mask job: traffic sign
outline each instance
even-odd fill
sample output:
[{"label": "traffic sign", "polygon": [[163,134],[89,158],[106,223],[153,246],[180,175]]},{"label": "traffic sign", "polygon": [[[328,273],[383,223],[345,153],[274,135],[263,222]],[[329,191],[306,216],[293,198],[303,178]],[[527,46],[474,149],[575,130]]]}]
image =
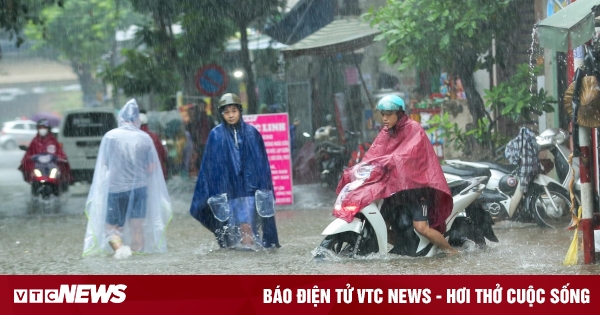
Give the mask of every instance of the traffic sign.
[{"label": "traffic sign", "polygon": [[213,64],[209,64],[199,69],[196,75],[195,82],[196,88],[204,95],[212,97],[218,96],[224,92],[227,86],[229,78],[224,70],[220,66]]}]

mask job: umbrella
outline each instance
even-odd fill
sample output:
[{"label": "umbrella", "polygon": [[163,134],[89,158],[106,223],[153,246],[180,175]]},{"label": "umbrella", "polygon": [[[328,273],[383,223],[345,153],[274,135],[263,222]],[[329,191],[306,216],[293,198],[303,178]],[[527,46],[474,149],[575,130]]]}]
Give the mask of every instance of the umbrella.
[{"label": "umbrella", "polygon": [[37,122],[41,119],[47,119],[51,127],[58,127],[62,118],[58,115],[53,113],[47,112],[40,112],[33,114],[30,118],[30,120]]}]

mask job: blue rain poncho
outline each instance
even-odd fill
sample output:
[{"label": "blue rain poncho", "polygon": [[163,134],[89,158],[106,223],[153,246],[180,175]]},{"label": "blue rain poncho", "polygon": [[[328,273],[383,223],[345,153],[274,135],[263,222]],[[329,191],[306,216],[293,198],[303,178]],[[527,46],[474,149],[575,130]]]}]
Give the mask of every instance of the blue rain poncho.
[{"label": "blue rain poncho", "polygon": [[141,207],[130,199],[126,206],[127,208],[124,224],[120,230],[120,234],[124,245],[129,245],[131,241],[131,228],[129,222],[133,212],[135,217],[140,218],[140,210],[145,210],[143,228],[144,244],[141,252],[147,253],[167,251],[165,232],[172,215],[171,204],[157,152],[149,135],[140,129],[139,111],[136,101],[132,99],[124,105],[118,116],[118,127],[106,133],[102,139],[99,150],[93,178],[86,204],[85,211],[88,221],[84,244],[84,256],[98,252],[114,253],[108,241],[109,233],[107,229],[107,211],[110,195],[114,196],[134,190],[139,191],[144,191],[146,205]]},{"label": "blue rain poncho", "polygon": [[242,208],[249,209],[254,235],[255,243],[267,248],[274,247],[280,247],[275,222],[273,184],[269,164],[263,139],[257,130],[240,119],[240,122],[232,126],[224,122],[216,127],[210,132],[203,157],[190,210],[190,214],[209,230],[214,233],[221,247],[232,247],[237,245],[239,237],[232,235],[239,223],[239,215],[238,211]]}]

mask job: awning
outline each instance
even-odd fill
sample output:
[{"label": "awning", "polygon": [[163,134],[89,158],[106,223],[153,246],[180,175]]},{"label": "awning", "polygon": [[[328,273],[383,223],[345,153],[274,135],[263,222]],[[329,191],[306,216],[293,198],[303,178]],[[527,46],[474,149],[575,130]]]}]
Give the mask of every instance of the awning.
[{"label": "awning", "polygon": [[263,32],[281,43],[288,45],[294,44],[309,35],[320,29],[334,20],[335,10],[337,6],[337,0],[291,0],[287,2],[287,11],[283,19],[275,24],[268,27]]},{"label": "awning", "polygon": [[539,42],[541,47],[563,52],[568,51],[569,43],[569,39],[571,42],[571,47],[574,48],[580,46],[593,37],[595,31],[593,6],[600,5],[600,0],[582,0],[572,3],[539,23],[537,24]]},{"label": "awning", "polygon": [[369,24],[356,19],[343,19],[339,20],[335,20],[326,26],[293,45],[286,48],[282,49],[285,57],[294,57],[302,55],[315,55],[320,56],[329,55],[333,55],[344,52],[350,52],[372,44],[374,39],[380,32],[377,28],[372,28]]},{"label": "awning", "polygon": [[[288,46],[276,41],[270,37],[266,35],[258,34],[253,35],[248,35],[248,50],[260,50],[269,48],[276,49],[280,49]],[[232,39],[227,42],[226,47],[226,51],[237,51],[241,50],[241,44],[240,39]]]}]

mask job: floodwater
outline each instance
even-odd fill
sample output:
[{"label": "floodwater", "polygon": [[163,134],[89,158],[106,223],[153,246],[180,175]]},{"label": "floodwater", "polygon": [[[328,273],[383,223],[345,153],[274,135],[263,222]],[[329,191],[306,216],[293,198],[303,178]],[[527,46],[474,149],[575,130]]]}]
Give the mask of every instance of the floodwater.
[{"label": "floodwater", "polygon": [[562,262],[571,242],[573,231],[542,229],[533,224],[510,222],[499,222],[493,227],[500,243],[489,243],[489,248],[465,253],[454,257],[410,258],[384,254],[359,259],[339,258],[328,258],[323,261],[314,261],[311,252],[322,240],[321,231],[332,221],[331,206],[335,200],[334,193],[317,184],[294,186],[295,205],[278,207],[276,218],[281,245],[279,249],[255,252],[243,252],[219,248],[213,236],[188,214],[194,182],[176,177],[168,183],[174,210],[174,216],[167,231],[169,253],[137,255],[125,260],[116,260],[109,256],[81,257],[86,224],[83,208],[87,194],[87,185],[73,186],[60,214],[32,214],[27,212],[28,188],[14,167],[5,165],[19,160],[23,153],[0,151],[0,196],[2,203],[0,210],[0,274],[326,274],[330,275],[345,274],[600,274],[600,265],[583,265],[581,252],[579,257],[580,265],[564,267]]}]

